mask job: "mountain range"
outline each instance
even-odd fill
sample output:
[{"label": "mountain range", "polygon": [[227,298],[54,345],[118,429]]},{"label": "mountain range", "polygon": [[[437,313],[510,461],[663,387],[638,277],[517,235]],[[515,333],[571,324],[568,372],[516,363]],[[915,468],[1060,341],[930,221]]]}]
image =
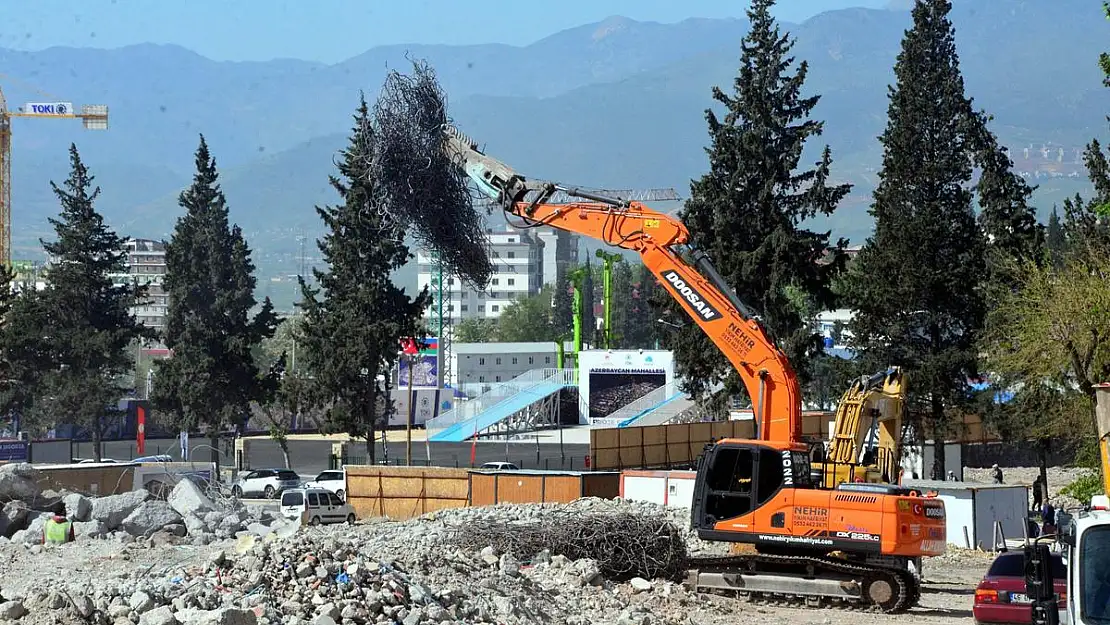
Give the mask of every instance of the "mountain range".
[{"label": "mountain range", "polygon": [[[75,141],[103,190],[99,207],[121,233],[136,237],[167,238],[179,213],[176,196],[190,180],[199,132],[205,135],[219,166],[233,216],[251,239],[265,292],[278,296],[292,290],[277,277],[297,272],[302,254],[311,265],[321,227],[313,207],[336,201],[327,179],[338,149],[343,148],[360,91],[372,102],[389,68],[407,71],[410,59],[426,59],[436,70],[455,122],[491,153],[529,175],[597,188],[674,187],[683,194],[707,166],[705,109],[713,106],[711,87],[731,88],[747,23],[741,19],[690,19],[673,25],[613,18],[557,33],[528,46],[381,46],[335,65],[285,59],[266,62],[215,62],[176,46],[146,44],[109,50],[57,48],[36,52],[0,50],[1,84],[10,109],[28,102],[59,101],[110,106],[110,129],[106,132],[84,131],[73,121],[18,119],[13,124],[13,240],[16,258],[41,258],[38,237],[52,238],[46,219],[59,211],[48,184],[67,176],[67,144]],[[993,127],[1035,185],[1041,212],[1087,185],[1077,153],[1088,140],[1103,133],[1110,102],[1096,61],[1110,33],[1097,4],[1088,0],[1008,0],[1004,3],[957,0],[952,16],[968,94],[994,117]],[[822,13],[800,24],[781,24],[797,41],[793,54],[808,63],[807,93],[822,95],[814,116],[825,121],[825,135],[810,145],[809,161],[827,141],[833,149],[835,176],[856,186],[837,214],[817,224],[861,244],[871,229],[867,208],[882,154],[877,139],[886,124],[887,93],[904,30],[912,24],[908,11],[896,0],[889,9],[846,9]]]}]

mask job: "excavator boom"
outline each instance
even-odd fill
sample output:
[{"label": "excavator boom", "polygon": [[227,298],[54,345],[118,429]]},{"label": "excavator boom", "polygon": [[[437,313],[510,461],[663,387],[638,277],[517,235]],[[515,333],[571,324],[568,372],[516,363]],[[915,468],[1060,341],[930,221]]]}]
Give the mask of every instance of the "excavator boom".
[{"label": "excavator boom", "polygon": [[[689,232],[678,219],[647,207],[638,202],[610,198],[545,181],[529,181],[503,163],[482,153],[473,141],[452,127],[447,131],[447,148],[481,190],[500,205],[505,212],[536,226],[550,226],[599,240],[615,247],[638,252],[645,266],[657,276],[669,293],[720,349],[739,373],[753,402],[758,439],[798,443],[801,439],[801,398],[798,380],[786,357],[767,336],[753,311],[732,292],[705,254],[689,246]],[[581,197],[585,201],[566,204],[552,204],[547,201],[558,191],[572,197]]]},{"label": "excavator boom", "polygon": [[842,396],[837,407],[832,436],[824,468],[824,478],[828,488],[847,481],[859,481],[897,483],[899,474],[901,433],[906,385],[906,376],[899,366],[856,380]]}]

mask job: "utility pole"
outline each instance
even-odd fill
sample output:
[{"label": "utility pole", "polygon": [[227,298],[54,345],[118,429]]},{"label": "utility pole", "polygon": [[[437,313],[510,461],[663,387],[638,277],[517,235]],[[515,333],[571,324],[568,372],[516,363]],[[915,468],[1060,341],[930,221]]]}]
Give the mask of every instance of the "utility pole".
[{"label": "utility pole", "polygon": [[414,386],[414,378],[415,374],[414,367],[417,354],[409,354],[409,378],[408,383],[409,405],[408,416],[406,424],[406,466],[412,466],[412,426],[415,415]]}]

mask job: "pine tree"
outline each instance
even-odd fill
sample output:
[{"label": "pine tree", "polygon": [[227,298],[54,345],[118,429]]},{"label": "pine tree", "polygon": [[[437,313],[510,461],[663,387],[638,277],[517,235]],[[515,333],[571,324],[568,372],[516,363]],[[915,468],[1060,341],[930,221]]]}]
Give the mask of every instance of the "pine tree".
[{"label": "pine tree", "polygon": [[1048,261],[1052,267],[1058,268],[1062,267],[1063,262],[1067,249],[1067,245],[1066,236],[1059,215],[1058,208],[1054,206],[1047,225],[1046,232],[1045,245]]},{"label": "pine tree", "polygon": [[[905,33],[895,69],[897,86],[890,88],[887,127],[880,140],[884,148],[882,169],[871,212],[876,228],[851,266],[845,287],[846,302],[856,313],[850,325],[853,346],[861,351],[869,368],[902,365],[914,381],[910,391],[911,412],[928,415],[928,431],[939,438],[946,434],[948,412],[970,396],[967,380],[977,374],[975,344],[986,314],[980,286],[985,267],[983,238],[971,205],[972,162],[976,119],[964,90],[949,14],[950,0],[919,1],[913,10],[913,27]],[[945,476],[943,445],[939,445],[932,476]]]},{"label": "pine tree", "polygon": [[330,183],[343,201],[342,205],[315,209],[329,231],[318,244],[328,270],[313,270],[319,288],[301,282],[305,315],[305,365],[314,377],[327,411],[328,428],[364,438],[370,463],[375,461],[374,433],[390,399],[378,376],[388,377],[397,360],[400,338],[420,335],[420,319],[430,300],[426,289],[413,298],[392,283],[389,276],[413,257],[403,240],[405,234],[378,210],[377,185],[369,172],[376,150],[376,136],[364,96],[354,116],[355,126],[338,168],[339,176],[329,176]]},{"label": "pine tree", "polygon": [[239,226],[229,224],[229,212],[219,183],[216,163],[202,134],[195,155],[196,172],[191,186],[179,195],[179,204],[186,212],[178,219],[171,239],[166,246],[166,274],[163,282],[169,301],[163,340],[174,356],[155,365],[153,399],[156,406],[174,414],[175,426],[186,432],[201,427],[209,431],[212,461],[219,463],[219,433],[225,428],[242,427],[249,416],[252,403],[265,399],[265,379],[253,353],[263,340],[273,336],[278,322],[268,297],[252,318],[251,311],[256,307],[254,267],[250,251]]},{"label": "pine tree", "polygon": [[[51,186],[62,207],[59,217],[50,219],[58,238],[42,245],[51,259],[45,291],[15,301],[13,315],[24,332],[30,331],[39,342],[32,350],[45,358],[41,363],[49,367],[38,380],[33,411],[35,419],[43,424],[61,416],[92,433],[95,459],[100,460],[100,448],[106,417],[114,416],[112,407],[127,392],[127,376],[134,364],[129,345],[152,334],[132,316],[131,309],[144,296],[145,288],[125,281],[117,282],[116,277],[127,272],[127,242],[109,228],[94,206],[101,188],[93,188],[94,178],[82,161],[75,145],[70,145],[71,174],[61,187],[51,182]],[[29,313],[38,315],[38,319],[31,319]]]},{"label": "pine tree", "polygon": [[[844,268],[843,240],[838,242],[829,255],[829,232],[820,233],[801,228],[802,221],[818,215],[830,215],[849,192],[850,185],[830,185],[831,152],[826,145],[813,169],[797,171],[807,142],[823,133],[823,122],[809,118],[820,97],[802,95],[809,65],[803,61],[795,67],[791,52],[795,41],[781,32],[771,13],[774,0],[753,0],[747,13],[752,27],[743,41],[739,70],[730,96],[715,86],[712,97],[728,109],[723,120],[710,110],[706,112],[711,144],[708,150],[710,171],[691,185],[691,197],[680,215],[691,233],[693,247],[705,252],[740,298],[762,314],[766,329],[805,380],[809,360],[823,348],[809,309],[832,308],[834,298],[830,280]],[[695,323],[664,334],[666,345],[674,350],[679,373],[689,383],[688,391],[702,397],[716,381],[724,381],[728,395],[746,394],[738,374]],[[688,320],[677,303],[670,302],[669,318]],[[818,263],[828,255],[830,263]],[[801,310],[799,301],[809,302]]]}]

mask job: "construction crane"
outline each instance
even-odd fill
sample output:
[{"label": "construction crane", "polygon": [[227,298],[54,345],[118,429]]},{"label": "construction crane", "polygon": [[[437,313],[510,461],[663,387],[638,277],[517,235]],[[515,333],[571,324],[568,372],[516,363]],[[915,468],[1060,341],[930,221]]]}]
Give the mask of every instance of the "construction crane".
[{"label": "construction crane", "polygon": [[12,147],[11,119],[18,117],[43,118],[81,119],[86,130],[106,130],[108,126],[108,107],[104,105],[83,105],[80,113],[76,113],[72,103],[59,101],[49,102],[31,102],[14,111],[9,110],[2,89],[0,89],[0,260],[6,268],[12,267],[11,221],[11,194],[12,182],[11,175]]}]

